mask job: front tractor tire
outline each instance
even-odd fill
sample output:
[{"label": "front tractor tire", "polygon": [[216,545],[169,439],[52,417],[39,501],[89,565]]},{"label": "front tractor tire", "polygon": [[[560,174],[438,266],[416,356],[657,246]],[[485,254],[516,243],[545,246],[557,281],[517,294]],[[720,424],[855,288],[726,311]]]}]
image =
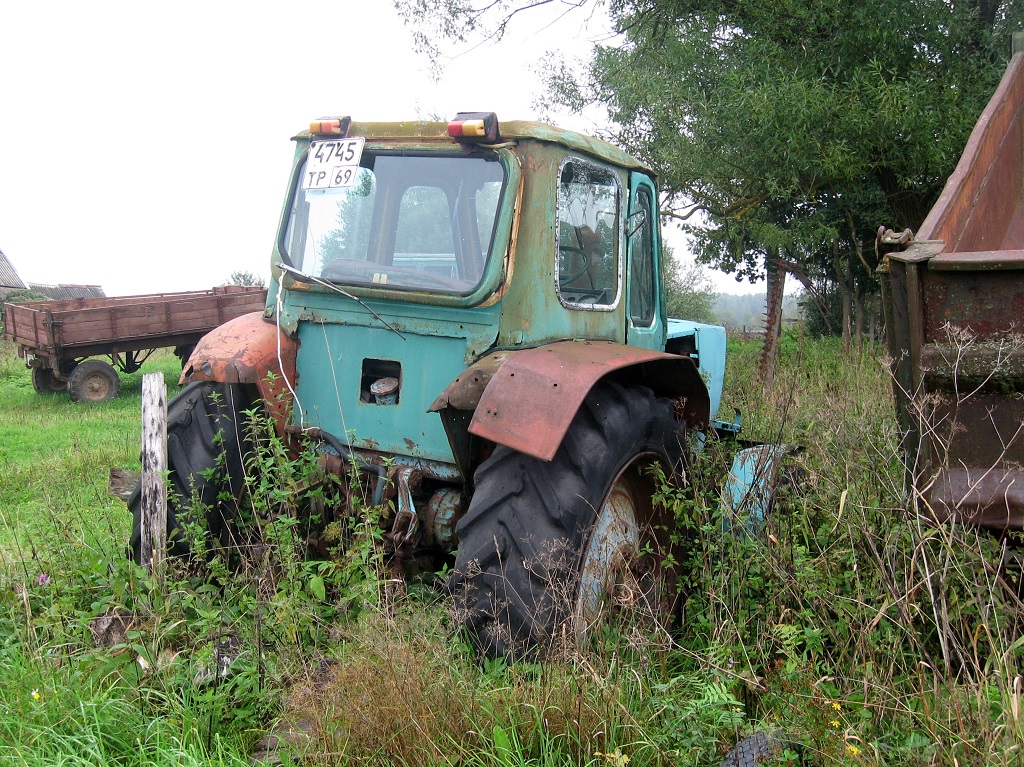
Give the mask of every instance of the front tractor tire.
[{"label": "front tractor tire", "polygon": [[[251,448],[245,412],[253,407],[256,397],[241,385],[200,382],[188,384],[169,404],[167,422],[167,454],[169,477],[167,522],[168,552],[173,556],[187,556],[191,549],[183,534],[183,528],[192,522],[204,522],[209,542],[227,543],[235,505],[244,489],[244,460]],[[129,544],[130,556],[138,565],[148,561],[150,554],[141,551],[141,483],[129,498],[128,505],[133,515],[133,526]],[[201,510],[205,519],[196,519],[196,512]]]},{"label": "front tractor tire", "polygon": [[681,470],[686,430],[675,418],[671,401],[656,397],[649,389],[600,384],[585,399],[553,460],[547,462],[501,446],[477,470],[472,504],[456,529],[460,541],[451,582],[457,619],[478,651],[487,656],[514,660],[550,654],[552,650],[582,641],[599,622],[608,620],[613,611],[634,613],[664,626],[669,622],[675,601],[673,571],[665,565],[671,553],[671,515],[651,501],[657,484],[647,468],[659,463],[668,475]]}]

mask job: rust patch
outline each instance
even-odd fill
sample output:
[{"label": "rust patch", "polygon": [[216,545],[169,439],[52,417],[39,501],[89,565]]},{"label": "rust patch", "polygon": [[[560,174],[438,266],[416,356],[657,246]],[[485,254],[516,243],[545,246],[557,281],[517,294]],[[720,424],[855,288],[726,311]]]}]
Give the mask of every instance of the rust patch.
[{"label": "rust patch", "polygon": [[924,492],[926,507],[939,522],[953,518],[961,522],[999,531],[1024,529],[1024,471],[1000,468],[960,466],[942,469]]},{"label": "rust patch", "polygon": [[707,427],[710,406],[707,389],[692,359],[606,341],[563,341],[541,347],[519,351],[505,360],[495,372],[480,398],[469,430],[472,434],[544,460],[552,459],[580,405],[595,383],[607,376],[626,383],[646,385],[659,395],[682,400],[682,417],[691,427],[701,430]]},{"label": "rust patch", "polygon": [[265,404],[282,434],[290,414],[292,398],[284,379],[295,385],[297,344],[272,322],[265,319],[260,311],[235,318],[213,330],[201,339],[184,367],[179,383],[198,381],[251,384],[256,385]]}]

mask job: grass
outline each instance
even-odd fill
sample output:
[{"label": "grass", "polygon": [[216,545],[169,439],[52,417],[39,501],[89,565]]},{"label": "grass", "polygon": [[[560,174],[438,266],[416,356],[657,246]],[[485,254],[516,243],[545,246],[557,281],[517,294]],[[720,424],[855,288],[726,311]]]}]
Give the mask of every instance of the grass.
[{"label": "grass", "polygon": [[[332,563],[307,563],[280,549],[277,566],[201,581],[179,571],[159,590],[123,558],[130,519],[122,503],[105,496],[108,467],[138,468],[140,375],[124,377],[121,399],[95,407],[74,406],[62,395],[39,397],[8,347],[0,360],[0,764],[244,764],[270,727],[305,764],[509,765],[715,765],[741,736],[761,727],[779,728],[806,765],[1009,765],[1023,763],[1020,605],[999,580],[1000,541],[964,528],[930,528],[908,511],[888,374],[876,354],[845,358],[836,342],[787,337],[774,387],[766,392],[756,380],[757,344],[732,344],[722,413],[741,408],[746,437],[803,446],[797,468],[761,536],[723,535],[717,492],[725,458],[714,444],[693,468],[691,492],[665,494],[687,545],[680,572],[686,598],[683,620],[669,647],[658,637],[597,631],[594,644],[546,664],[479,663],[455,632],[440,581],[426,579],[401,592],[374,574],[380,552],[372,530],[355,536],[348,557]],[[98,647],[92,636],[97,616],[131,616],[123,634]],[[225,642],[234,643],[232,675],[223,679],[210,673]],[[169,355],[149,363],[173,383],[178,363]]]},{"label": "grass", "polygon": [[33,389],[29,372],[16,356],[13,346],[0,340],[0,478],[0,556],[17,558],[33,545],[45,541],[74,546],[89,545],[104,550],[124,537],[126,515],[124,504],[107,495],[107,475],[110,467],[139,468],[141,383],[144,372],[163,371],[171,397],[176,390],[180,366],[170,352],[157,353],[138,373],[123,375],[120,398],[94,406],[74,406],[64,393],[40,396]]}]

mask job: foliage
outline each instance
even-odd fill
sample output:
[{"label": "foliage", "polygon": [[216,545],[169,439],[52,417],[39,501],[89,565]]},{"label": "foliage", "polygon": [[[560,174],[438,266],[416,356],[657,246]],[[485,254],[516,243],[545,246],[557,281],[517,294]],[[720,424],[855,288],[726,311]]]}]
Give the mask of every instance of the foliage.
[{"label": "foliage", "polygon": [[231,273],[228,279],[227,285],[249,287],[266,287],[265,282],[262,277],[250,271],[242,270],[238,270]]},{"label": "foliage", "polygon": [[718,296],[707,273],[700,265],[692,262],[682,266],[666,248],[662,261],[662,277],[665,288],[667,311],[668,316],[711,324],[717,321],[714,309]]},{"label": "foliage", "polygon": [[17,289],[7,293],[3,300],[12,303],[19,303],[49,300],[46,295],[34,289]]},{"label": "foliage", "polygon": [[1010,584],[1002,580],[1000,542],[990,535],[965,527],[935,527],[905,508],[899,433],[892,414],[887,370],[873,355],[852,358],[838,353],[836,340],[814,342],[793,335],[785,338],[774,388],[766,392],[755,380],[757,344],[733,344],[725,406],[741,408],[750,438],[801,446],[803,451],[786,474],[764,532],[758,535],[722,535],[748,524],[720,508],[715,488],[729,458],[713,443],[692,470],[695,493],[668,493],[689,551],[684,629],[678,640],[696,665],[717,668],[748,715],[782,727],[820,763],[907,765],[1013,763],[1023,740],[1014,708],[1022,652],[1015,625],[1021,606]]},{"label": "foliage", "polygon": [[22,303],[36,301],[44,301],[49,299],[46,295],[32,289],[17,289],[9,292],[5,295],[0,295],[0,332],[2,332],[3,326],[3,308],[5,303]]},{"label": "foliage", "polygon": [[1016,3],[908,3],[888,0],[854,4],[799,0],[781,9],[777,3],[749,0],[726,4],[687,0],[680,2],[623,2],[614,6],[613,15],[624,44],[598,48],[586,74],[576,78],[558,69],[554,97],[575,106],[594,101],[607,107],[615,139],[659,170],[669,214],[694,221],[688,227],[698,259],[752,278],[763,275],[767,259],[781,258],[801,265],[810,276],[829,279],[843,292],[874,292],[874,232],[881,223],[917,229],[955,164],[978,114],[994,89],[1006,58],[1010,30],[1022,20]]}]

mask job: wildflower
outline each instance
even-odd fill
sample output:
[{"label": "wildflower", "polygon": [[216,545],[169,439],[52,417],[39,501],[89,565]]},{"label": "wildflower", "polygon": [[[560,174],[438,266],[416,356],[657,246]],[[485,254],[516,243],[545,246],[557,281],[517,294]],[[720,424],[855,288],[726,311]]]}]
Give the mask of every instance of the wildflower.
[{"label": "wildflower", "polygon": [[833,709],[837,711],[841,710],[841,706],[837,701],[836,703],[835,701],[831,703],[832,710]]},{"label": "wildflower", "polygon": [[41,586],[46,586],[50,584],[50,580],[49,576],[45,573],[40,573],[36,580],[37,584]]},{"label": "wildflower", "polygon": [[41,699],[41,695],[38,689],[36,689],[31,692],[31,697],[35,700],[37,701]]},{"label": "wildflower", "polygon": [[855,757],[861,753],[861,749],[856,746],[852,744],[847,744],[846,749],[848,754]]},{"label": "wildflower", "polygon": [[841,723],[837,720],[831,720],[829,723],[830,726],[834,728],[839,728]]}]

